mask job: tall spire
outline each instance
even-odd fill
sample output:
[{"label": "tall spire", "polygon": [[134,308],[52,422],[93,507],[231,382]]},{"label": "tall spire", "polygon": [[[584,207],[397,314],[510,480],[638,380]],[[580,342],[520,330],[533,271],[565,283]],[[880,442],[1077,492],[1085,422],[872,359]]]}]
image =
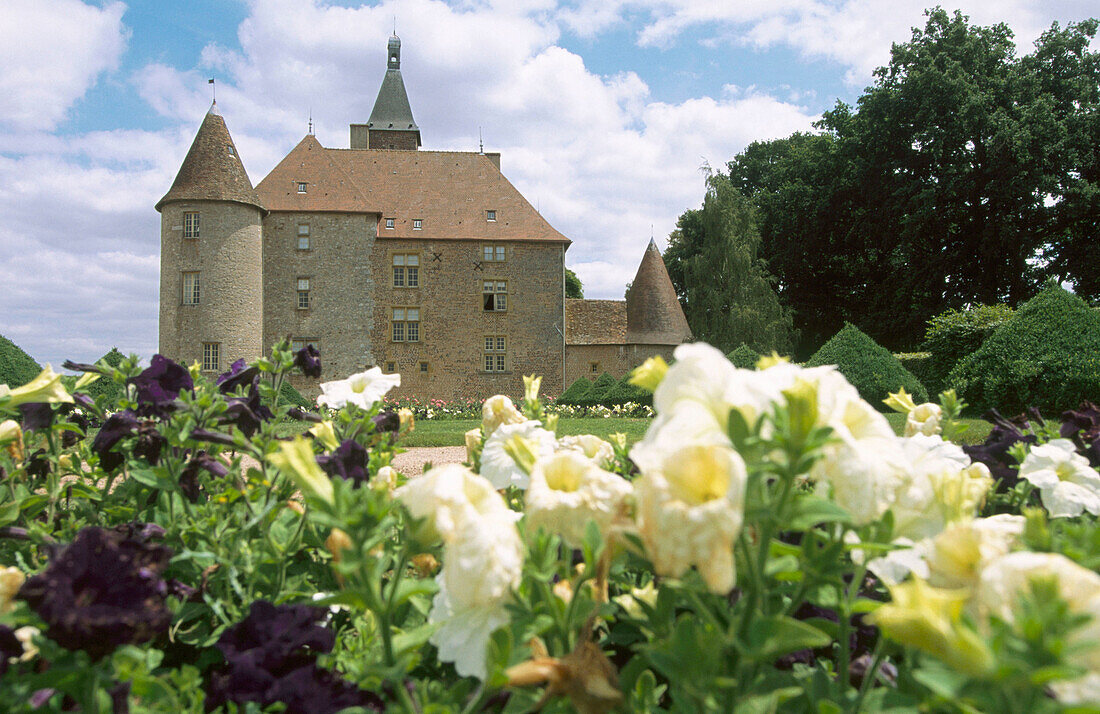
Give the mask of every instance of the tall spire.
[{"label": "tall spire", "polygon": [[352,148],[395,149],[415,150],[421,146],[420,128],[415,123],[400,68],[401,60],[400,56],[401,44],[400,38],[395,34],[389,38],[387,48],[387,68],[366,128],[365,146],[362,137],[361,125],[352,125]]},{"label": "tall spire", "polygon": [[651,237],[627,296],[626,304],[627,316],[626,342],[636,344],[650,344],[673,345],[688,341],[692,335],[657,245]]},{"label": "tall spire", "polygon": [[264,208],[249,179],[224,121],[217,110],[216,104],[212,104],[199,129],[170,190],[155,206],[158,211],[167,203],[172,201],[213,200],[236,202]]}]

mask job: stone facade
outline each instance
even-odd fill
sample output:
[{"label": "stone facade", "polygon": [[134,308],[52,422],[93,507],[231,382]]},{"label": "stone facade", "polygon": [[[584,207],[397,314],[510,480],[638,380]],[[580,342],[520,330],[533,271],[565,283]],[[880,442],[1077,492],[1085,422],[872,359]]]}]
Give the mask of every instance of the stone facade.
[{"label": "stone facade", "polygon": [[[324,354],[322,380],[340,379],[378,363],[372,347],[371,327],[375,311],[374,293],[376,277],[373,256],[377,219],[371,214],[323,212],[272,212],[264,220],[263,282],[264,286],[263,326],[265,351],[282,338],[314,343]],[[304,304],[300,304],[298,280],[309,281]],[[294,380],[295,386],[313,393],[317,386],[305,380]]]},{"label": "stone facade", "polygon": [[[159,331],[160,351],[186,363],[203,362],[204,344],[218,345],[217,364],[220,369],[240,358],[253,359],[262,351],[263,286],[257,266],[261,264],[263,252],[260,208],[239,203],[209,200],[170,202],[161,211],[161,257]],[[184,214],[199,215],[198,238],[184,238]],[[184,273],[198,276],[199,293],[189,295],[188,304],[184,304]]]},{"label": "stone facade", "polygon": [[[542,374],[544,393],[555,394],[562,390],[564,343],[562,338],[564,245],[545,243],[388,239],[377,239],[371,261],[381,271],[374,287],[375,312],[372,333],[379,366],[402,375],[402,385],[392,393],[397,396],[440,397],[484,397],[495,393],[522,394],[522,375]],[[393,309],[419,309],[418,340],[394,341]],[[418,256],[418,287],[394,287],[393,256]],[[488,280],[495,287],[504,282],[505,310],[486,310],[484,284]],[[487,245],[505,248],[505,260],[484,263],[482,250]],[[503,370],[497,370],[497,355],[504,354]],[[485,370],[486,355],[490,356],[494,372]],[[492,351],[486,352],[485,338],[493,339]],[[504,350],[498,350],[498,338],[504,338]]]},{"label": "stone facade", "polygon": [[567,346],[566,357],[566,388],[582,376],[592,380],[606,372],[619,379],[652,356],[659,355],[667,361],[671,360],[675,346],[669,345],[621,344],[588,344],[576,345],[572,344]]}]

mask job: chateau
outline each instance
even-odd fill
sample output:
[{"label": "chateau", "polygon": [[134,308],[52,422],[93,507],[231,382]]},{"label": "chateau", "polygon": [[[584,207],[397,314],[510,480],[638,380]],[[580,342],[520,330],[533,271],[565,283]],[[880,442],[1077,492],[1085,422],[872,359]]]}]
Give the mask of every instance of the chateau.
[{"label": "chateau", "polygon": [[[368,123],[350,125],[350,149],[325,148],[311,132],[254,188],[215,103],[207,113],[168,193],[155,205],[161,216],[159,352],[185,363],[199,362],[205,372],[220,372],[238,358],[254,359],[288,335],[296,348],[312,343],[321,351],[325,382],[374,366],[403,375],[401,387],[391,395],[446,399],[522,393],[522,374],[542,374],[544,394],[557,395],[578,376],[621,375],[655,353],[667,356],[691,335],[657,247],[650,241],[626,301],[566,299],[565,254],[571,241],[552,227],[502,175],[500,153],[424,151],[400,70],[400,39],[389,39],[387,68]],[[317,394],[317,383],[301,378],[294,383],[305,395]]]}]

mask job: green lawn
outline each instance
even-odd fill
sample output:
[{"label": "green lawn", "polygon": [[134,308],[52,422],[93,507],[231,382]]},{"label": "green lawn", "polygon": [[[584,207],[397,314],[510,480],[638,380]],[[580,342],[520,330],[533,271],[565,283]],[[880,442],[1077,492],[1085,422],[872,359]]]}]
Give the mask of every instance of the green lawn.
[{"label": "green lawn", "polygon": [[[480,420],[421,420],[417,422],[414,432],[401,440],[401,447],[463,446],[465,432],[480,426]],[[558,427],[558,435],[592,434],[607,439],[610,434],[618,432],[624,433],[631,444],[643,437],[650,420],[641,418],[561,418]],[[979,443],[985,440],[991,428],[991,424],[979,419],[963,419],[970,427],[961,440],[966,444]],[[898,413],[888,413],[887,418],[895,431],[900,434],[904,426],[905,417]]]}]

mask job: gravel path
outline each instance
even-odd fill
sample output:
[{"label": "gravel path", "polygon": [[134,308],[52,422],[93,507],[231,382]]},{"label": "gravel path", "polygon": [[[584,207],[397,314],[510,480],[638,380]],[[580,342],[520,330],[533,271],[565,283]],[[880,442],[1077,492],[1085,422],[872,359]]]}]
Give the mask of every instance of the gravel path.
[{"label": "gravel path", "polygon": [[461,463],[465,461],[466,455],[465,447],[412,447],[394,457],[393,462],[394,468],[409,477],[421,474],[426,464],[441,465],[449,463]]}]

